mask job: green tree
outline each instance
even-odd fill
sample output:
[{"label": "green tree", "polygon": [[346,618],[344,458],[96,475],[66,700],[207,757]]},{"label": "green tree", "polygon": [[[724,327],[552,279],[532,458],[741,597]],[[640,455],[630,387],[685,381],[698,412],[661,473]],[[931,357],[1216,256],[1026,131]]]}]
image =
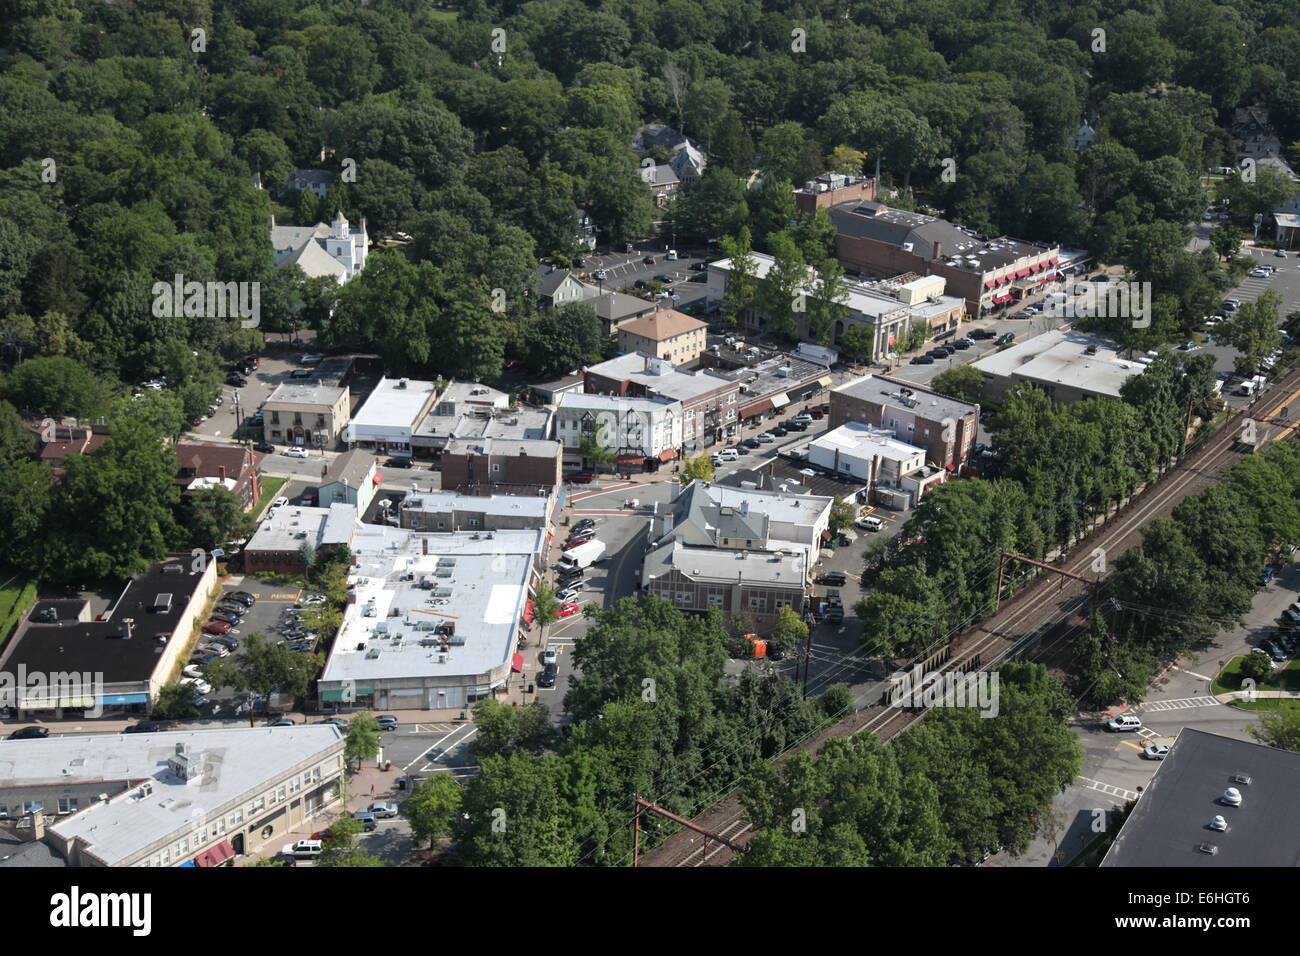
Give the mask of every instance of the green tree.
[{"label": "green tree", "polygon": [[244,509],[243,502],[230,490],[221,485],[191,491],[185,498],[182,508],[182,521],[187,531],[190,546],[210,551],[223,542],[244,539],[251,535],[254,525],[253,519]]},{"label": "green tree", "polygon": [[722,244],[723,253],[730,261],[730,269],[727,275],[723,298],[723,312],[733,322],[743,321],[758,299],[757,262],[752,255],[751,234],[748,226],[742,226],[735,238],[724,238]]},{"label": "green tree", "polygon": [[529,327],[524,344],[530,367],[540,375],[554,376],[599,360],[604,338],[601,321],[589,305],[578,301],[544,311]]},{"label": "green tree", "polygon": [[328,829],[329,838],[324,840],[321,854],[316,861],[316,866],[331,867],[380,867],[385,865],[380,859],[357,844],[357,838],[362,831],[362,823],[346,813],[334,820]]},{"label": "green tree", "polygon": [[[220,662],[225,671],[221,677],[221,685],[234,687],[239,692],[256,694],[267,700],[276,691],[295,697],[303,696],[318,675],[322,660],[319,654],[304,654],[292,651],[289,647],[273,643],[262,633],[254,632],[245,639],[243,651],[240,655]],[[254,708],[249,707],[250,727],[254,720]]]},{"label": "green tree", "polygon": [[1210,244],[1220,258],[1231,259],[1237,254],[1241,246],[1242,236],[1237,230],[1230,225],[1226,224],[1212,229],[1209,236]]},{"label": "green tree", "polygon": [[759,293],[759,309],[765,317],[765,325],[771,332],[791,342],[798,338],[798,324],[807,312],[808,268],[796,244],[787,231],[771,236],[770,244],[773,252],[774,261],[765,278]]},{"label": "green tree", "polygon": [[194,684],[169,683],[161,687],[150,715],[163,720],[172,719],[181,720],[194,719],[200,716],[197,701],[199,694]]},{"label": "green tree", "polygon": [[20,460],[28,459],[37,451],[37,437],[26,426],[14,406],[6,401],[0,400],[0,466],[9,466]]},{"label": "green tree", "polygon": [[1279,311],[1282,301],[1278,294],[1270,289],[1253,302],[1243,303],[1228,321],[1221,323],[1214,328],[1214,338],[1217,343],[1230,345],[1238,352],[1233,361],[1238,374],[1245,375],[1253,374],[1265,356],[1272,352],[1281,342],[1281,333],[1279,327]]},{"label": "green tree", "polygon": [[70,415],[82,420],[90,419],[107,411],[110,398],[110,387],[85,366],[71,358],[62,356],[28,359],[15,367],[6,385],[5,392],[11,404],[39,415],[58,416]]},{"label": "green tree", "polygon": [[348,723],[344,753],[345,760],[358,766],[366,760],[374,758],[378,753],[381,745],[379,724],[370,710],[362,710],[352,716]]},{"label": "green tree", "polygon": [[678,478],[681,485],[687,485],[696,480],[708,482],[713,480],[714,472],[711,455],[706,452],[694,458],[688,458],[683,463]]},{"label": "green tree", "polygon": [[1246,655],[1240,667],[1241,675],[1257,682],[1261,682],[1272,676],[1273,670],[1272,661],[1263,653],[1251,653]]},{"label": "green tree", "polygon": [[1251,735],[1259,742],[1274,748],[1300,753],[1300,711],[1290,709],[1274,712],[1267,712],[1261,715],[1260,725],[1250,728]]},{"label": "green tree", "polygon": [[401,805],[401,814],[410,821],[412,834],[417,841],[426,842],[430,848],[434,847],[438,840],[450,834],[459,816],[462,798],[461,786],[451,774],[436,774],[420,782],[413,792]]},{"label": "green tree", "polygon": [[864,360],[870,357],[872,353],[874,338],[874,330],[867,324],[851,324],[845,329],[838,342],[839,349],[851,357],[860,360]]},{"label": "green tree", "polygon": [[838,534],[842,530],[853,525],[856,515],[855,509],[845,501],[837,500],[832,504],[828,522],[828,526],[832,535]]},{"label": "green tree", "polygon": [[767,636],[768,643],[782,655],[793,653],[808,635],[810,630],[808,626],[792,608],[784,607],[779,610],[775,624]]},{"label": "green tree", "polygon": [[607,465],[613,461],[615,457],[614,450],[606,446],[606,437],[603,423],[595,423],[591,429],[584,429],[579,440],[579,450],[584,463],[584,467],[596,468]]},{"label": "green tree", "polygon": [[546,646],[546,629],[558,619],[558,612],[560,608],[556,587],[547,581],[543,580],[538,582],[534,590],[532,599],[533,607],[533,620],[539,627],[539,642],[542,646]]},{"label": "green tree", "polygon": [[982,393],[984,382],[982,373],[969,364],[954,366],[940,373],[931,381],[931,387],[938,392],[969,402],[976,401]]}]

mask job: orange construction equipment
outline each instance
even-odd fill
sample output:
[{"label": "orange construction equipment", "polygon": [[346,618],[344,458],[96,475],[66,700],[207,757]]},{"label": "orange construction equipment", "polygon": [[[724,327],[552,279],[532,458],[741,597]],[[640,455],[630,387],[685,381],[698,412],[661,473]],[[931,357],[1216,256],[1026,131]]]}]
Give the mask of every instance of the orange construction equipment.
[{"label": "orange construction equipment", "polygon": [[751,633],[744,636],[752,643],[752,656],[755,658],[762,658],[766,657],[767,651],[767,643],[765,639],[762,639]]}]

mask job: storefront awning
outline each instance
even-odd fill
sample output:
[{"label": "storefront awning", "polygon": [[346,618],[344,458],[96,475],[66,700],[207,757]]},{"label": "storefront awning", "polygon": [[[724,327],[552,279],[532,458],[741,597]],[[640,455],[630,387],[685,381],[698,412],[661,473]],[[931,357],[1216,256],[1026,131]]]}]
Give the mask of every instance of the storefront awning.
[{"label": "storefront awning", "polygon": [[231,859],[236,855],[231,844],[228,840],[224,840],[195,857],[195,864],[200,867],[209,867],[218,866]]},{"label": "storefront awning", "polygon": [[135,694],[107,695],[100,700],[103,705],[115,705],[138,704],[148,703],[148,694]]},{"label": "storefront awning", "polygon": [[525,623],[531,625],[534,618],[534,603],[532,599],[528,599],[526,603],[523,616]]},{"label": "storefront awning", "polygon": [[1035,273],[1039,272],[1043,268],[1042,264],[1038,263],[1034,263],[1029,266],[1029,270],[1031,273]]},{"label": "storefront awning", "polygon": [[621,455],[616,457],[615,464],[623,465],[640,464],[644,461],[644,455],[636,454],[630,455]]},{"label": "storefront awning", "polygon": [[774,408],[779,408],[783,407],[789,403],[789,396],[785,393],[779,393],[771,397]]},{"label": "storefront awning", "polygon": [[1060,261],[1059,257],[1054,256],[1049,260],[1052,265],[1058,265]]},{"label": "storefront awning", "polygon": [[348,688],[328,689],[321,692],[321,702],[350,702],[359,697],[373,696],[374,691],[371,687]]},{"label": "storefront awning", "polygon": [[[829,387],[833,384],[831,376],[824,376],[818,379],[818,385],[825,387]],[[890,343],[891,347],[893,344],[893,340],[891,337]]]},{"label": "storefront awning", "polygon": [[987,280],[984,284],[984,289],[992,289],[996,284],[996,280]]},{"label": "storefront awning", "polygon": [[1030,270],[1027,268],[1018,269],[1015,275],[1018,278],[1023,278],[1030,274]]},{"label": "storefront awning", "polygon": [[743,406],[739,411],[739,416],[743,419],[757,416],[769,411],[773,408],[773,404],[770,398],[766,398],[747,406]]},{"label": "storefront awning", "polygon": [[520,673],[523,671],[524,663],[524,656],[520,653],[515,653],[512,658],[512,663],[511,670],[515,673]]},{"label": "storefront awning", "polygon": [[673,448],[669,448],[664,450],[659,454],[658,459],[661,462],[666,462],[674,460],[677,456],[677,450]]},{"label": "storefront awning", "polygon": [[376,472],[372,479],[373,484],[377,486],[380,485],[383,479],[383,474]]}]

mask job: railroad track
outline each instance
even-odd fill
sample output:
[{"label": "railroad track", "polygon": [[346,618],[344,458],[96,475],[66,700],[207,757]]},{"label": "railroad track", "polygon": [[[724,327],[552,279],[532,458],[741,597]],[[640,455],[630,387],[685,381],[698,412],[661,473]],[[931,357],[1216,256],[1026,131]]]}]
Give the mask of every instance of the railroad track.
[{"label": "railroad track", "polygon": [[[1169,471],[1130,500],[1103,525],[1077,542],[1060,568],[1085,577],[1095,561],[1096,548],[1103,548],[1108,564],[1141,541],[1141,529],[1157,518],[1169,515],[1182,500],[1214,484],[1226,467],[1244,456],[1237,443],[1241,424],[1247,417],[1263,423],[1279,417],[1279,411],[1300,397],[1300,367],[1290,372],[1250,409],[1236,413]],[[1028,582],[991,617],[961,633],[950,643],[950,656],[932,669],[942,673],[958,670],[978,657],[987,668],[1011,656],[1024,656],[1059,671],[1068,663],[1075,636],[1087,630],[1087,619],[1078,615],[1087,602],[1081,584],[1043,574]],[[872,731],[885,743],[925,717],[925,711],[910,713],[891,706],[876,705],[859,710],[809,738],[790,752],[816,752],[828,739]],[[683,828],[640,857],[640,866],[727,866],[736,853],[725,845]],[[755,833],[746,817],[736,791],[692,819],[694,823],[743,847]],[[1293,423],[1280,427],[1263,424],[1265,442],[1285,438],[1297,425]]]}]

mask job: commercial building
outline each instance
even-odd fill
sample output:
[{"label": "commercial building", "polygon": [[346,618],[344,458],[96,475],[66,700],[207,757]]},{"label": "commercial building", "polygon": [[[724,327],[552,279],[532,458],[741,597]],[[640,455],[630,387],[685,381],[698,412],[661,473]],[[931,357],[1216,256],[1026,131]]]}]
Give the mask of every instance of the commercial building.
[{"label": "commercial building", "polygon": [[738,420],[739,382],[711,370],[688,372],[674,367],[670,362],[641,353],[630,353],[588,368],[585,372],[585,389],[587,393],[635,397],[658,397],[680,402],[683,408],[682,454],[695,454],[735,433]]},{"label": "commercial building", "polygon": [[257,502],[261,495],[259,464],[265,456],[248,446],[180,443],[173,446],[178,464],[176,483],[181,487],[183,496],[208,487],[224,487],[237,497],[247,510]]},{"label": "commercial building", "polygon": [[667,506],[657,506],[649,531],[651,545],[642,569],[642,589],[663,598],[682,611],[702,613],[716,607],[729,616],[748,614],[760,631],[772,625],[782,607],[802,612],[809,577],[827,533],[832,498],[735,488],[698,481],[674,491],[675,497]]},{"label": "commercial building", "polygon": [[443,489],[454,490],[477,485],[509,485],[542,488],[552,488],[562,483],[562,447],[556,440],[480,439],[454,439],[448,443],[441,456]]},{"label": "commercial building", "polygon": [[530,611],[529,594],[537,577],[537,564],[546,535],[542,530],[431,534],[378,525],[361,525],[355,535],[349,604],[318,686],[323,703],[385,710],[462,709],[489,695],[523,667],[523,658],[515,649]]},{"label": "commercial building", "polygon": [[1295,867],[1300,864],[1300,818],[1296,813],[1296,794],[1300,792],[1300,754],[1185,727],[1142,793],[1100,865],[1104,867],[1175,867],[1190,868]]},{"label": "commercial building", "polygon": [[795,190],[795,205],[800,216],[811,216],[820,208],[827,208],[840,203],[864,200],[876,200],[877,184],[875,179],[870,177],[856,177],[838,173],[825,173],[805,183],[803,187]]},{"label": "commercial building", "polygon": [[350,447],[371,450],[378,454],[411,454],[414,431],[431,409],[438,396],[436,382],[405,379],[392,379],[382,377],[345,429],[345,439]]},{"label": "commercial building", "polygon": [[318,490],[318,506],[325,509],[336,503],[351,505],[358,515],[365,515],[382,481],[378,460],[371,452],[361,449],[354,449],[338,456],[329,462]]},{"label": "commercial building", "polygon": [[646,462],[665,462],[675,459],[682,444],[684,411],[682,402],[663,398],[639,398],[570,392],[560,395],[556,413],[556,439],[562,444],[565,464],[577,467],[582,465],[581,445],[584,436],[591,436],[615,456],[614,465],[644,467]]},{"label": "commercial building", "polygon": [[927,465],[952,471],[965,462],[975,441],[980,410],[979,406],[939,394],[922,386],[875,374],[869,374],[833,389],[830,394],[829,428],[834,429],[851,421],[889,431],[895,438],[925,450]]},{"label": "commercial building", "polygon": [[492,439],[536,441],[550,438],[552,409],[513,404],[506,393],[477,383],[452,382],[443,390],[422,420],[416,426],[411,438],[414,454],[419,457],[437,456],[453,439]]},{"label": "commercial building", "polygon": [[334,503],[327,507],[313,507],[285,505],[270,512],[244,547],[244,567],[250,573],[266,572],[284,574],[302,573],[308,567],[304,549],[314,552],[330,546],[350,544],[358,516],[356,508],[350,504]]},{"label": "commercial building", "polygon": [[16,678],[11,698],[0,703],[13,709],[20,720],[35,715],[51,715],[55,718],[148,712],[162,686],[174,678],[195,633],[195,623],[218,587],[216,562],[187,553],[173,554],[128,581],[109,609],[93,621],[85,600],[39,602],[0,655],[0,674],[27,675],[28,681]]},{"label": "commercial building", "polygon": [[1074,331],[1052,330],[978,360],[971,365],[984,375],[983,397],[990,401],[1000,401],[1022,384],[1035,384],[1058,402],[1072,402],[1091,397],[1118,397],[1122,386],[1130,378],[1141,373],[1145,367],[1141,363],[1124,357],[1122,349],[1109,339]]},{"label": "commercial building", "polygon": [[168,731],[147,734],[69,735],[26,741],[0,741],[0,765],[6,769],[0,785],[0,814],[14,824],[13,833],[48,846],[70,867],[160,867],[233,865],[235,858],[273,843],[339,801],[342,793],[345,739],[337,726],[319,724],[307,726]]},{"label": "commercial building", "polygon": [[667,360],[676,365],[685,365],[695,361],[706,346],[706,323],[669,307],[629,321],[619,327],[617,333],[619,349],[624,352],[639,352]]},{"label": "commercial building", "polygon": [[865,487],[869,500],[900,509],[914,506],[929,485],[943,482],[946,471],[926,466],[926,450],[897,439],[892,431],[854,422],[848,422],[821,435],[806,446],[807,462],[833,473],[850,476]]},{"label": "commercial building", "polygon": [[988,240],[972,231],[935,217],[893,208],[876,201],[858,201],[832,206],[829,213],[837,232],[837,255],[844,269],[872,277],[886,278],[906,274],[943,276],[948,294],[963,298],[968,317],[977,318],[986,312],[1010,307],[1057,276],[1056,266],[1060,263],[1060,248],[1055,245],[1039,245],[1006,236]]},{"label": "commercial building", "polygon": [[262,407],[264,418],[264,440],[271,444],[290,445],[312,448],[329,449],[336,447],[351,416],[349,392],[347,388],[313,383],[286,382],[278,385]]},{"label": "commercial building", "polygon": [[412,493],[400,502],[398,516],[400,527],[416,531],[447,532],[469,532],[546,529],[557,497],[553,495],[466,495],[444,491]]},{"label": "commercial building", "polygon": [[744,368],[727,373],[740,387],[738,416],[744,422],[778,416],[808,400],[832,384],[829,367],[788,354],[783,354],[764,359]]},{"label": "commercial building", "polygon": [[[945,294],[945,281],[942,277],[907,274],[887,280],[875,281],[845,280],[841,300],[845,313],[844,318],[835,321],[829,330],[828,343],[840,344],[846,329],[864,324],[872,330],[871,362],[883,360],[918,322],[934,333],[957,328],[965,313],[965,302],[958,297]],[[708,298],[717,301],[723,298],[733,265],[732,259],[724,259],[708,264]],[[775,263],[773,256],[753,252],[754,279],[763,284]],[[767,317],[752,308],[740,319],[750,327],[762,327]],[[811,334],[807,323],[801,320],[798,329],[800,336]],[[810,297],[813,293],[813,276],[810,271],[809,284],[803,291]]]}]

